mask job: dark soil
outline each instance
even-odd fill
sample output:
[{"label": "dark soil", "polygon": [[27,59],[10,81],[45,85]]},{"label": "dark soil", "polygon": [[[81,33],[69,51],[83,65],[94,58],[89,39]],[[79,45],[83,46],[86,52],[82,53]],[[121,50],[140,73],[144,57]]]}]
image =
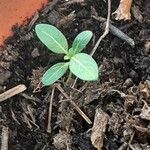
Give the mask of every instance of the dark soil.
[{"label": "dark soil", "polygon": [[[97,13],[99,16],[107,18],[107,2],[96,0],[85,0],[85,2],[81,2],[69,4],[65,1],[60,1],[56,3],[51,3],[39,13],[39,16],[34,16],[32,20],[29,20],[29,24],[20,28],[16,26],[13,28],[14,36],[6,41],[6,45],[0,53],[0,89],[1,93],[19,84],[24,84],[28,87],[26,91],[0,103],[0,126],[1,130],[5,126],[9,128],[9,150],[53,150],[58,149],[71,150],[90,150],[94,149],[90,140],[91,134],[91,129],[93,124],[89,125],[68,101],[61,101],[66,99],[60,91],[56,88],[54,94],[52,114],[51,133],[47,133],[49,103],[51,91],[53,87],[42,87],[40,83],[40,79],[45,70],[50,66],[61,60],[64,56],[52,54],[39,40],[35,34],[34,28],[37,23],[46,23],[55,25],[65,34],[70,44],[78,33],[87,29],[93,31],[94,37],[84,52],[90,53],[96,42],[103,32],[99,22],[91,17],[93,15]],[[116,21],[112,19],[113,25],[120,29],[135,41],[135,46],[134,48],[124,41],[114,36],[110,33],[103,39],[94,56],[101,69],[101,75],[98,81],[89,83],[84,86],[85,82],[78,80],[74,88],[72,88],[65,82],[67,78],[68,74],[62,78],[59,82],[65,93],[72,96],[72,99],[90,119],[93,123],[96,109],[99,108],[104,113],[108,115],[108,121],[103,123],[107,128],[99,135],[102,140],[102,150],[150,150],[150,54],[150,4],[149,0],[138,0],[133,3],[140,15],[138,15],[132,13],[132,20],[127,22],[121,21]],[[111,13],[115,10],[119,4],[119,0],[112,0],[112,4]],[[73,76],[71,80],[76,79]],[[139,18],[141,14],[143,18]]]}]

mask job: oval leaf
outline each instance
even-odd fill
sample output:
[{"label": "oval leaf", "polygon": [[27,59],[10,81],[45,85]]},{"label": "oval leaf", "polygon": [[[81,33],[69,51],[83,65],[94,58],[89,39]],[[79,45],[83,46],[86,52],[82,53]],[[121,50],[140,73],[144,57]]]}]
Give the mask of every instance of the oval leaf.
[{"label": "oval leaf", "polygon": [[80,52],[84,49],[91,39],[93,34],[92,32],[87,30],[88,31],[84,31],[77,35],[77,36],[74,40],[72,46],[74,53],[75,54],[79,53]]},{"label": "oval leaf", "polygon": [[78,77],[79,78],[83,80],[90,81],[99,79],[98,78],[98,68],[97,64],[93,58],[89,55],[84,53],[80,53],[78,54],[77,54],[71,58],[69,65],[69,67],[72,73]]},{"label": "oval leaf", "polygon": [[67,54],[68,52],[68,44],[66,39],[64,35],[55,27],[51,25],[45,24],[38,24],[37,26],[36,24],[35,30],[38,37],[42,42],[44,44],[52,51],[55,53],[62,53]]},{"label": "oval leaf", "polygon": [[48,85],[52,84],[64,75],[68,68],[68,63],[58,63],[54,65],[46,71],[42,78],[42,82],[44,85]]}]

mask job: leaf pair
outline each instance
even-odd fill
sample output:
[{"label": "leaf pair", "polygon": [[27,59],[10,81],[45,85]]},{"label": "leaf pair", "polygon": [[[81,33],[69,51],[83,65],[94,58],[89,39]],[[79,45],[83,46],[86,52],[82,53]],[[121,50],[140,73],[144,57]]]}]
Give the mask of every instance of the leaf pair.
[{"label": "leaf pair", "polygon": [[84,53],[81,53],[77,54],[73,57],[72,58],[69,63],[63,62],[65,63],[58,63],[54,65],[46,71],[47,72],[43,75],[42,82],[44,85],[48,85],[52,84],[60,78],[65,74],[68,68],[69,68],[72,73],[78,77],[83,80],[91,81],[92,80],[97,80],[98,78],[98,72],[97,65],[93,58],[89,55]]},{"label": "leaf pair", "polygon": [[89,81],[98,79],[98,68],[96,63],[94,59],[89,55],[84,53],[80,53],[86,46],[92,37],[92,32],[90,31],[84,31],[77,35],[73,42],[72,46],[68,51],[68,44],[67,40],[63,34],[55,27],[51,25],[45,24],[40,24],[35,27],[36,33],[39,38],[52,52],[56,53],[65,54],[64,60],[69,60],[71,61],[67,62],[58,63],[49,68],[43,76],[42,81],[44,85],[49,85],[53,83],[63,76],[67,70],[69,68],[72,73],[78,77],[83,80],[87,80]]},{"label": "leaf pair", "polygon": [[39,38],[43,43],[44,44],[48,47],[48,49],[55,53],[64,54],[68,54],[70,52],[74,52],[72,53],[76,54],[82,51],[89,42],[92,36],[92,32],[90,31],[84,31],[79,34],[74,40],[72,46],[72,47],[69,52],[68,49],[68,44],[67,40],[63,34],[55,27],[51,25],[45,24],[38,24],[35,29],[36,31],[36,33]]}]

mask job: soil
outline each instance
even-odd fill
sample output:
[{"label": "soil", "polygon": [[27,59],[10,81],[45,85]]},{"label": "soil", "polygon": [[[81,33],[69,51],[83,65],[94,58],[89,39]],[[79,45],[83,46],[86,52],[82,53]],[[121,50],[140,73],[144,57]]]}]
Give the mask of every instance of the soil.
[{"label": "soil", "polygon": [[[71,88],[71,84],[75,78],[73,75],[67,83],[68,74],[61,79],[58,84],[47,87],[42,87],[40,80],[45,70],[50,66],[63,59],[63,55],[56,55],[51,52],[40,42],[35,33],[34,28],[36,24],[43,23],[51,24],[57,26],[66,36],[70,44],[78,33],[84,30],[90,30],[94,33],[94,37],[85,50],[86,53],[90,53],[96,42],[104,31],[101,27],[101,23],[93,18],[92,15],[107,18],[107,3],[104,1],[80,0],[78,1],[55,1],[51,2],[39,12],[39,16],[33,16],[28,25],[18,28],[17,26],[13,28],[14,36],[6,41],[2,51],[0,51],[0,89],[1,93],[10,89],[19,84],[26,84],[27,90],[0,103],[0,122],[1,134],[4,127],[8,127],[8,144],[9,150],[53,150],[58,149],[71,150],[90,150],[95,149],[91,141],[91,135],[93,135],[94,129],[101,128],[96,139],[100,144],[103,150],[150,150],[150,57],[150,4],[149,0],[138,0],[133,2],[132,17],[132,21],[116,21],[111,17],[112,24],[126,34],[135,41],[135,46],[131,47],[129,44],[110,33],[103,39],[93,56],[100,67],[100,77],[98,81],[88,83],[83,81],[77,80],[75,87]],[[65,94],[72,97],[72,101],[85,113],[92,122],[92,124],[88,124],[81,115],[77,112],[75,107],[66,99]],[[52,91],[55,87],[52,106],[51,131],[47,128],[49,120],[49,103]],[[119,3],[119,0],[112,0],[111,12],[115,11]],[[100,112],[100,120],[98,126],[96,123],[98,116],[96,116],[96,110]],[[63,90],[61,93],[59,89],[60,86]]]}]

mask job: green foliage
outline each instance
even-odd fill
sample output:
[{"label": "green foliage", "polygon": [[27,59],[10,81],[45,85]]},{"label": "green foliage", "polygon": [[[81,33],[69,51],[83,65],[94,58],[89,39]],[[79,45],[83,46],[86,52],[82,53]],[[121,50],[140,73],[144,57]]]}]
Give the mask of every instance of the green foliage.
[{"label": "green foliage", "polygon": [[79,53],[77,54],[71,58],[69,65],[69,67],[72,73],[78,77],[79,78],[83,80],[88,80],[86,81],[93,80],[97,80],[98,78],[98,67],[95,61],[90,55],[83,53]]},{"label": "green foliage", "polygon": [[35,30],[38,37],[42,42],[44,44],[52,51],[55,53],[62,53],[67,54],[68,52],[68,44],[66,39],[64,35],[55,27],[51,25],[45,24],[38,24],[37,26],[36,24]]},{"label": "green foliage", "polygon": [[89,42],[92,37],[92,32],[87,30],[88,31],[84,31],[77,35],[73,42],[72,46],[68,51],[68,43],[64,35],[55,27],[51,25],[45,24],[37,24],[35,28],[36,33],[38,37],[52,52],[60,54],[65,54],[64,59],[65,60],[69,62],[58,63],[54,65],[47,70],[43,76],[42,81],[43,85],[48,85],[52,84],[64,75],[68,69],[69,68],[71,72],[79,78],[83,80],[90,81],[97,80],[98,78],[98,68],[97,64],[93,58],[89,55],[84,53],[80,53],[86,46]]},{"label": "green foliage", "polygon": [[63,76],[67,70],[68,68],[68,63],[58,63],[54,65],[46,71],[44,75],[43,74],[42,83],[45,85],[49,85],[53,83]]},{"label": "green foliage", "polygon": [[93,34],[92,33],[91,31],[84,31],[82,32],[76,36],[76,37],[73,42],[72,46],[74,54],[76,54],[80,52],[84,49],[91,39]]}]

